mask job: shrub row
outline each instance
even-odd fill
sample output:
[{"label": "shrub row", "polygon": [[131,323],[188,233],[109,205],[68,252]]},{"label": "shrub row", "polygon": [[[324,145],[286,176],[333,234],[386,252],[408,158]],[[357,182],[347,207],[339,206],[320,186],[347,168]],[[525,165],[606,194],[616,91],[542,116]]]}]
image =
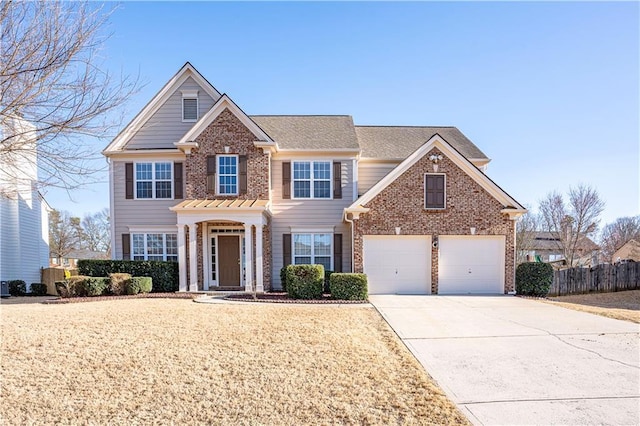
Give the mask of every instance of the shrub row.
[{"label": "shrub row", "polygon": [[27,293],[26,288],[26,282],[22,280],[8,280],[9,294],[12,296],[23,296],[27,295],[38,296],[43,296],[47,294],[47,289],[46,284],[38,283],[32,283],[30,287],[31,291],[30,293]]},{"label": "shrub row", "polygon": [[114,273],[125,273],[135,277],[151,277],[153,284],[153,292],[173,292],[178,291],[179,284],[178,283],[178,262],[152,261],[109,260],[79,260],[78,263],[79,274],[87,276],[98,277],[104,277]]},{"label": "shrub row", "polygon": [[117,273],[107,277],[93,277],[81,275],[77,276],[73,276],[64,281],[59,281],[55,283],[56,290],[61,298],[78,297],[89,297],[105,295],[116,295],[145,293],[149,293],[152,289],[152,278],[148,277],[132,277],[129,274]]},{"label": "shrub row", "polygon": [[323,265],[289,265],[281,269],[280,274],[283,289],[287,292],[288,296],[294,299],[318,299],[322,297],[323,291],[330,294],[333,299],[344,300],[366,300],[368,293],[367,278],[365,274],[349,273],[335,273],[332,271],[325,271]]},{"label": "shrub row", "polygon": [[553,281],[553,268],[549,263],[533,262],[519,264],[516,270],[516,290],[517,294],[541,297],[546,296]]}]

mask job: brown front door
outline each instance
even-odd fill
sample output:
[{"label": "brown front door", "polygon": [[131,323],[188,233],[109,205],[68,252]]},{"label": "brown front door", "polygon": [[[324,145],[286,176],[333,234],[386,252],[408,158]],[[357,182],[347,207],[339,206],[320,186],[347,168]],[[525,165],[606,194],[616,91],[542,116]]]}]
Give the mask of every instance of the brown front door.
[{"label": "brown front door", "polygon": [[218,235],[218,254],[219,276],[219,286],[240,286],[240,255],[239,236],[224,236]]}]

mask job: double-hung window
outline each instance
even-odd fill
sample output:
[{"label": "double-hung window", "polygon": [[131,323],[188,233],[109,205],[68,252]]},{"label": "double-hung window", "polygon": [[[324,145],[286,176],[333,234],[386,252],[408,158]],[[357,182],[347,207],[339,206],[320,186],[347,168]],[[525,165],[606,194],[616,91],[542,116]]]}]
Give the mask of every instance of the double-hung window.
[{"label": "double-hung window", "polygon": [[135,163],[135,177],[136,199],[170,199],[173,197],[172,190],[172,186],[173,163],[169,162],[150,162],[146,163]]},{"label": "double-hung window", "polygon": [[134,233],[131,235],[132,241],[132,260],[177,261],[177,234],[149,233]]},{"label": "double-hung window", "polygon": [[238,195],[238,155],[217,155],[217,193],[220,195]]},{"label": "double-hung window", "polygon": [[331,162],[327,161],[297,161],[293,163],[293,198],[331,199],[331,175],[332,171]]},{"label": "double-hung window", "polygon": [[326,270],[332,270],[332,246],[333,234],[324,233],[324,234],[301,233],[292,235],[293,252],[293,264],[322,264]]}]

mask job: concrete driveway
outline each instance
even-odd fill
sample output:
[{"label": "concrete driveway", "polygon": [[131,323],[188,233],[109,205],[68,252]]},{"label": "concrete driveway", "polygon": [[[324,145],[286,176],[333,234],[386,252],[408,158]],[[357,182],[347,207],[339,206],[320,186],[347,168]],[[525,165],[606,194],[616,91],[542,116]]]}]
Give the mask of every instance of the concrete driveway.
[{"label": "concrete driveway", "polygon": [[372,295],[370,300],[429,373],[474,424],[489,425],[544,424],[589,425],[593,424],[640,425],[640,327],[636,324],[566,309],[537,301],[508,296],[422,296]]}]

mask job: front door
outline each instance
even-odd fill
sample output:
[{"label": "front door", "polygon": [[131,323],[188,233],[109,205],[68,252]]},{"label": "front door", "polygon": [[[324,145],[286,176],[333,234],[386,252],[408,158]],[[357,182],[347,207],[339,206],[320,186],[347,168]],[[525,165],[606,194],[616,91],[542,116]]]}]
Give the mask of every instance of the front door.
[{"label": "front door", "polygon": [[219,286],[240,286],[240,238],[236,235],[218,235],[218,255],[219,277]]}]

